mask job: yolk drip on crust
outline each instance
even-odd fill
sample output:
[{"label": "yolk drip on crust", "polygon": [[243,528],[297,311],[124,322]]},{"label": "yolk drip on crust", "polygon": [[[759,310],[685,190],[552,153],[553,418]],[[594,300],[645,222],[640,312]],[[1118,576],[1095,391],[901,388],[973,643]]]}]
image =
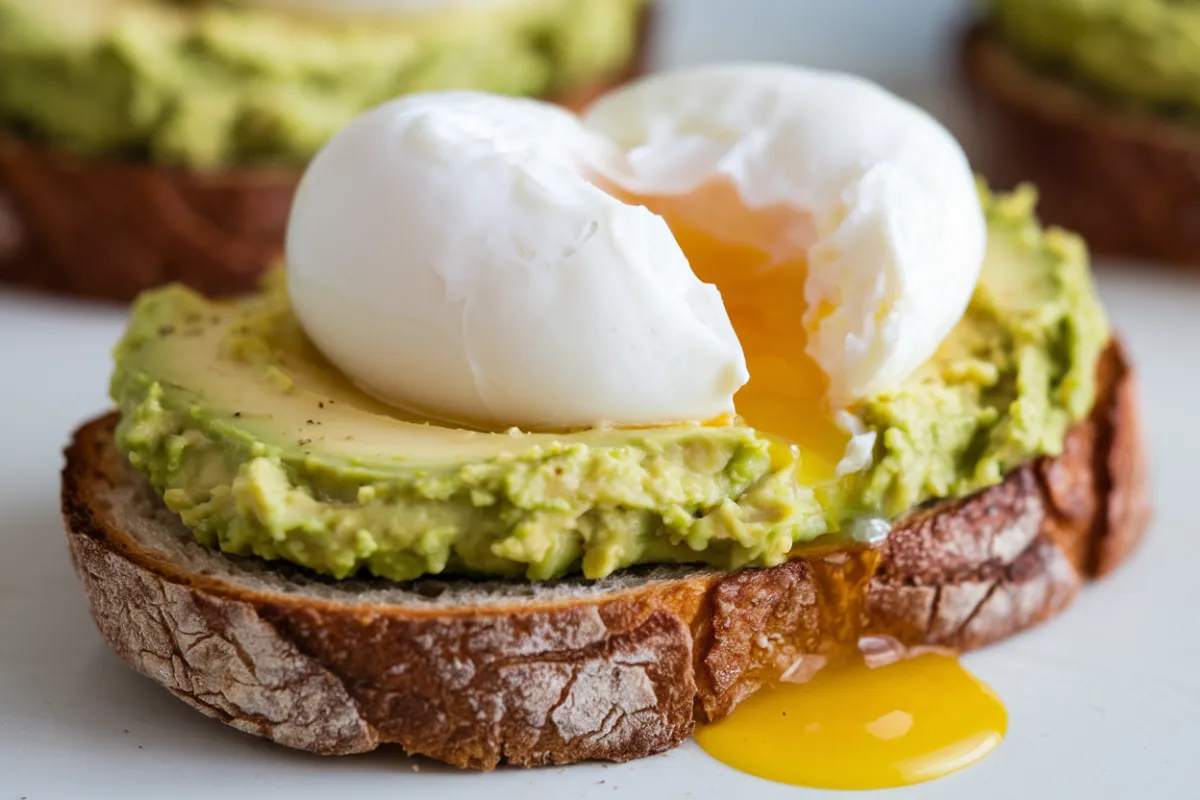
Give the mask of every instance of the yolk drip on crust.
[{"label": "yolk drip on crust", "polygon": [[993,691],[963,668],[957,659],[943,655],[927,654],[871,670],[861,660],[819,671],[808,683],[779,683],[748,698],[726,719],[697,728],[696,740],[706,752],[737,770],[773,781],[812,788],[858,790],[904,786],[938,778],[974,764],[992,752],[1001,742],[1008,722],[1004,706]]},{"label": "yolk drip on crust", "polygon": [[[831,662],[806,683],[777,682],[764,687],[719,722],[698,727],[696,738],[706,752],[735,769],[774,781],[813,788],[870,789],[902,786],[937,778],[974,764],[993,751],[1003,737],[1008,717],[999,698],[952,657],[929,654],[870,669],[856,648],[875,556],[867,554],[858,579],[837,589],[829,581],[815,581],[827,628],[839,631],[820,660]],[[800,450],[800,481],[813,484],[832,479],[850,438],[835,422],[828,396],[829,377],[808,353],[805,327],[807,250],[816,237],[812,219],[785,206],[749,209],[730,183],[713,181],[686,195],[638,197],[637,201],[665,219],[699,279],[718,286],[746,356],[750,380],[735,397],[735,409],[747,424]]]}]

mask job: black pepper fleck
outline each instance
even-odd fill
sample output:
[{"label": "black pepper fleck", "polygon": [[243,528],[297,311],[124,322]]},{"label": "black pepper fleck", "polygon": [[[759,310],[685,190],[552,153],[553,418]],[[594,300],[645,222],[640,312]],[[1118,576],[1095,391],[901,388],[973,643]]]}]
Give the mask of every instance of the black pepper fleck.
[{"label": "black pepper fleck", "polygon": [[238,418],[242,416],[242,412],[238,411],[233,414],[233,417]]},{"label": "black pepper fleck", "polygon": [[163,337],[172,335],[176,330],[175,326],[171,325],[164,325],[159,327],[158,332],[159,336]]},{"label": "black pepper fleck", "polygon": [[297,445],[303,447],[311,444],[311,439],[299,439]]},{"label": "black pepper fleck", "polygon": [[323,402],[319,402],[318,404],[319,408],[323,408],[322,409],[325,407],[325,403]]},{"label": "black pepper fleck", "polygon": [[313,425],[315,424],[313,419],[309,419],[305,421],[307,425]]}]

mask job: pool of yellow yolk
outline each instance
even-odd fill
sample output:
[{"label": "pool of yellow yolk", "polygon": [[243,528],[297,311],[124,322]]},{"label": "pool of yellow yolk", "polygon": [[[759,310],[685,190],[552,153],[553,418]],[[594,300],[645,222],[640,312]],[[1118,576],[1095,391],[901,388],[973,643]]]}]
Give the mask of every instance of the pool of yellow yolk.
[{"label": "pool of yellow yolk", "polygon": [[[823,669],[807,684],[778,682],[759,691],[723,720],[697,728],[696,739],[705,751],[729,766],[766,779],[813,788],[870,789],[901,786],[933,779],[974,764],[993,750],[1004,736],[1007,715],[998,697],[950,656],[926,655],[869,670],[851,646],[842,643],[839,664]],[[664,218],[700,280],[717,285],[746,356],[750,379],[735,397],[735,409],[747,424],[796,448],[802,460],[798,479],[809,485],[831,480],[850,437],[835,424],[828,397],[829,377],[806,352],[805,312],[806,250],[816,238],[812,220],[790,208],[747,209],[732,184],[713,182],[685,195],[630,198]],[[865,580],[851,597],[843,597],[838,607],[841,625],[858,617]],[[857,642],[856,631],[849,631],[846,642]]]},{"label": "pool of yellow yolk", "polygon": [[938,778],[978,762],[994,750],[1003,737],[1008,722],[1004,706],[992,690],[965,670],[954,657],[927,654],[871,670],[860,661],[821,671],[806,684],[781,683],[751,696],[726,719],[699,727],[694,737],[705,751],[735,769],[772,781],[814,788],[837,789],[877,789],[908,785]]}]

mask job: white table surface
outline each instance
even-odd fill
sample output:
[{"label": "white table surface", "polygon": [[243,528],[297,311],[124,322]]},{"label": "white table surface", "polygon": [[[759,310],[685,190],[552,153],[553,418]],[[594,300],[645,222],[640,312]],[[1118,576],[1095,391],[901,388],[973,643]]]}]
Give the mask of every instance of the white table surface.
[{"label": "white table surface", "polygon": [[[287,751],[204,718],[122,665],[95,633],[69,562],[58,512],[59,453],[75,423],[105,409],[110,349],[124,321],[118,310],[0,291],[0,800],[76,798],[158,799],[379,797],[504,798],[714,797],[805,798],[823,795],[742,776],[710,759],[690,742],[674,752],[627,765],[465,774],[424,762],[417,768],[396,750],[332,761]],[[1067,616],[966,661],[1003,696],[1010,713],[1009,735],[995,754],[974,768],[934,783],[880,794],[889,798],[1182,798],[1199,796],[1193,776],[1200,753],[1200,576],[1200,535],[1191,505],[1197,496],[1195,454],[1200,452],[1200,279],[1136,265],[1102,264],[1098,278],[1115,324],[1123,330],[1141,369],[1155,483],[1156,522],[1142,551],[1118,574],[1085,592]],[[970,127],[939,64],[948,51],[947,22],[965,9],[951,0],[830,0],[822,2],[680,0],[671,4],[662,44],[664,64],[717,59],[785,59],[860,71],[930,106],[961,133]]]}]

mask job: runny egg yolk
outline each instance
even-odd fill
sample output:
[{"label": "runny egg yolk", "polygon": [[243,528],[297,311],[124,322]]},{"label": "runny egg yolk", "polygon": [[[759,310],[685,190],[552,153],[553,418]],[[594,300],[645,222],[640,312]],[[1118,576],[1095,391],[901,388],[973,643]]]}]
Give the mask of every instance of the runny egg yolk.
[{"label": "runny egg yolk", "polygon": [[813,788],[859,790],[904,786],[938,778],[974,764],[994,750],[1003,737],[1007,722],[1006,710],[994,692],[964,669],[957,659],[943,655],[925,654],[872,670],[860,661],[819,671],[808,683],[780,683],[754,694],[723,720],[699,727],[694,737],[705,751],[735,769],[773,781]]},{"label": "runny egg yolk", "polygon": [[[863,560],[870,566],[857,581],[823,600],[831,629],[837,630],[833,662],[805,684],[778,682],[761,689],[721,721],[699,727],[695,736],[702,748],[721,762],[747,773],[775,781],[814,788],[875,789],[919,783],[957,771],[982,759],[1000,743],[1006,727],[1006,712],[998,697],[950,656],[927,654],[870,670],[854,648],[867,582],[875,558]],[[828,397],[829,377],[806,351],[805,312],[806,252],[817,236],[811,218],[784,206],[750,210],[728,182],[711,182],[688,194],[635,198],[665,219],[699,279],[717,285],[746,356],[750,379],[734,398],[736,411],[747,424],[800,450],[800,481],[813,484],[832,479],[850,436],[836,424]]]},{"label": "runny egg yolk", "polygon": [[836,425],[827,396],[829,377],[806,351],[807,335],[802,323],[807,307],[804,288],[807,275],[806,251],[817,235],[810,217],[783,205],[759,209],[748,208],[729,181],[712,181],[687,194],[636,197],[636,201],[665,219],[699,279],[717,286],[745,353],[750,379],[734,398],[736,411],[746,423],[765,434],[800,448],[802,482],[829,480],[845,451],[850,435]]}]

